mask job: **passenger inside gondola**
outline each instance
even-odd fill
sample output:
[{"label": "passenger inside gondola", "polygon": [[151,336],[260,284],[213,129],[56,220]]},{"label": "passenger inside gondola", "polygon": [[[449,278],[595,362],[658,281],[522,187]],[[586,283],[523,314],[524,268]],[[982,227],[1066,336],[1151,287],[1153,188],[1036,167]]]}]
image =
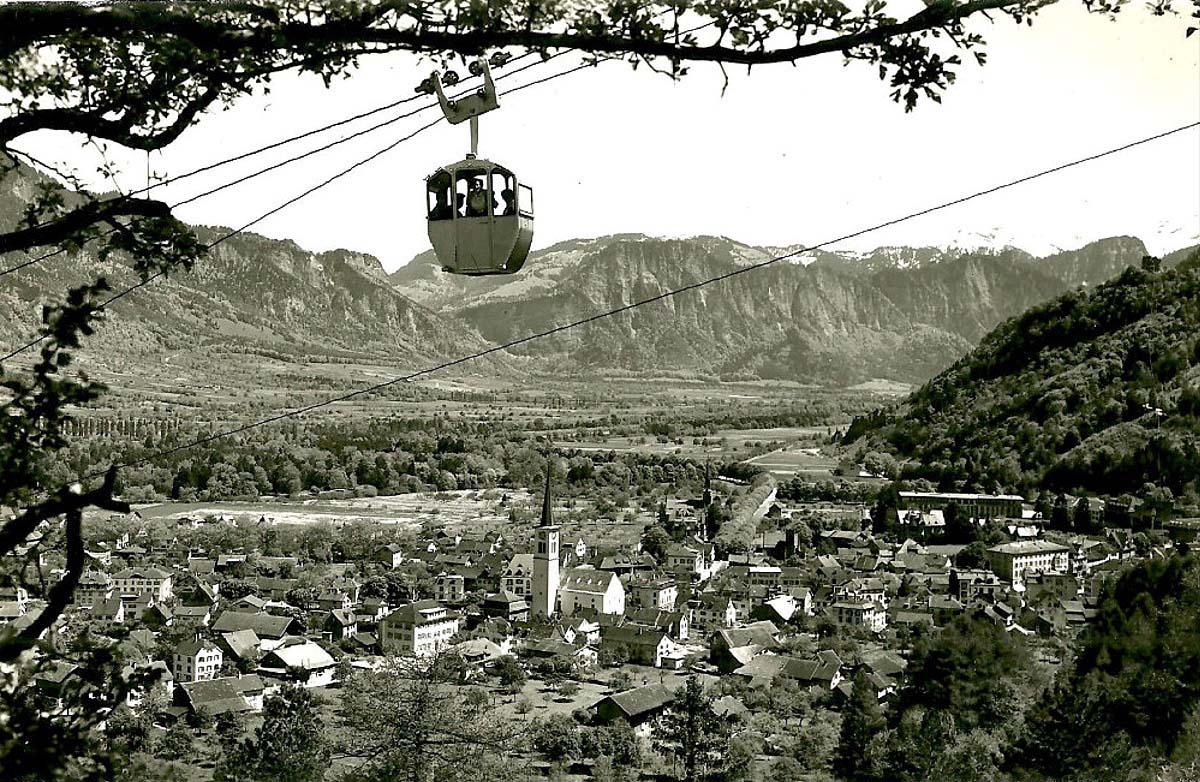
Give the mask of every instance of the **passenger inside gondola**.
[{"label": "passenger inside gondola", "polygon": [[516,214],[516,204],[515,195],[511,189],[507,188],[501,191],[501,196],[505,204],[503,212],[503,216],[510,216]]},{"label": "passenger inside gondola", "polygon": [[434,200],[428,214],[428,220],[446,220],[452,218],[454,210],[450,203],[450,176],[444,173],[430,178],[428,184],[428,189]]},{"label": "passenger inside gondola", "polygon": [[466,200],[467,204],[466,216],[471,217],[484,217],[488,216],[488,194],[481,179],[477,178],[472,178],[469,182],[469,187]]}]

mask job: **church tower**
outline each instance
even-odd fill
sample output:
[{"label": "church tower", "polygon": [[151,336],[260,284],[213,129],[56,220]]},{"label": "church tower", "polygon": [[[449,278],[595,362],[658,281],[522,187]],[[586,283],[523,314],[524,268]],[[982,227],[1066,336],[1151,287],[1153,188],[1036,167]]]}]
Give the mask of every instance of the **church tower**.
[{"label": "church tower", "polygon": [[555,614],[560,579],[559,572],[559,527],[553,524],[551,509],[550,479],[550,466],[547,460],[541,524],[536,531],[536,548],[533,560],[531,619],[548,619]]}]

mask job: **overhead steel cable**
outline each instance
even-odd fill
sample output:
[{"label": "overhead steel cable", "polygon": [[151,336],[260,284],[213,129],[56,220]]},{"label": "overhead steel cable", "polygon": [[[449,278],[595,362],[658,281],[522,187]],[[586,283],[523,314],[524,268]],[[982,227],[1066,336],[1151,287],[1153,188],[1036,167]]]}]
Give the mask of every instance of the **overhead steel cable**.
[{"label": "overhead steel cable", "polygon": [[[195,439],[112,467],[123,468],[136,466],[186,450],[356,398],[560,333],[745,274],[797,257],[808,252],[852,239],[986,196],[1075,167],[1132,149],[1200,126],[1200,122],[1195,122],[1080,158],[882,222],[856,231],[811,245],[715,276],[567,323],[499,344],[404,375]],[[84,479],[102,476],[106,470],[86,474]]]}]

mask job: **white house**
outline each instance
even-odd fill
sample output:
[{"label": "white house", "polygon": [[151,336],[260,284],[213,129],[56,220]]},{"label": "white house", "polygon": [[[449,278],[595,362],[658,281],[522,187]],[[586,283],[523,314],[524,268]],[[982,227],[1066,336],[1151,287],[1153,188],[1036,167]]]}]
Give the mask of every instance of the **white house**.
[{"label": "white house", "polygon": [[114,592],[121,595],[150,595],[157,601],[161,602],[170,600],[172,596],[172,580],[169,574],[155,567],[125,568],[115,574],[112,579]]},{"label": "white house", "polygon": [[282,645],[263,656],[258,669],[260,673],[275,678],[292,680],[305,687],[314,687],[327,686],[333,682],[336,662],[320,645],[308,639],[290,638]]},{"label": "white house", "polygon": [[532,593],[533,553],[521,553],[513,556],[508,565],[503,576],[503,590],[519,597],[528,599]]},{"label": "white house", "polygon": [[559,584],[559,608],[563,615],[570,616],[580,609],[588,609],[604,614],[623,615],[625,611],[625,589],[616,574],[611,572],[591,569],[573,568],[564,571]]},{"label": "white house", "polygon": [[172,674],[175,681],[180,683],[210,680],[218,677],[223,660],[223,652],[215,645],[198,637],[194,640],[182,642],[174,651],[172,663]]},{"label": "white house", "polygon": [[449,643],[450,638],[459,631],[459,617],[451,613],[435,600],[421,600],[401,607],[384,618],[379,624],[379,641],[383,651],[408,656],[428,656]]}]

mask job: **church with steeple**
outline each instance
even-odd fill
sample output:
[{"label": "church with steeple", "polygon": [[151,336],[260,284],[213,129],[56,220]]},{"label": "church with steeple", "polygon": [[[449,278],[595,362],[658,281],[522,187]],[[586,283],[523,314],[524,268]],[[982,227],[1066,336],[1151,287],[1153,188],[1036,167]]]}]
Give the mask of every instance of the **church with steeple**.
[{"label": "church with steeple", "polygon": [[[615,573],[588,567],[563,567],[563,554],[561,550],[560,528],[553,523],[550,467],[547,463],[540,524],[535,531],[535,549],[533,555],[529,602],[531,619],[546,621],[560,614],[570,616],[580,610],[613,615],[623,615],[625,610],[625,588]],[[566,559],[570,561],[582,556],[582,540]]]},{"label": "church with steeple", "polygon": [[560,529],[552,520],[550,465],[547,461],[541,521],[535,533],[536,545],[533,560],[530,607],[532,619],[548,619],[556,614],[560,581],[559,559]]}]

